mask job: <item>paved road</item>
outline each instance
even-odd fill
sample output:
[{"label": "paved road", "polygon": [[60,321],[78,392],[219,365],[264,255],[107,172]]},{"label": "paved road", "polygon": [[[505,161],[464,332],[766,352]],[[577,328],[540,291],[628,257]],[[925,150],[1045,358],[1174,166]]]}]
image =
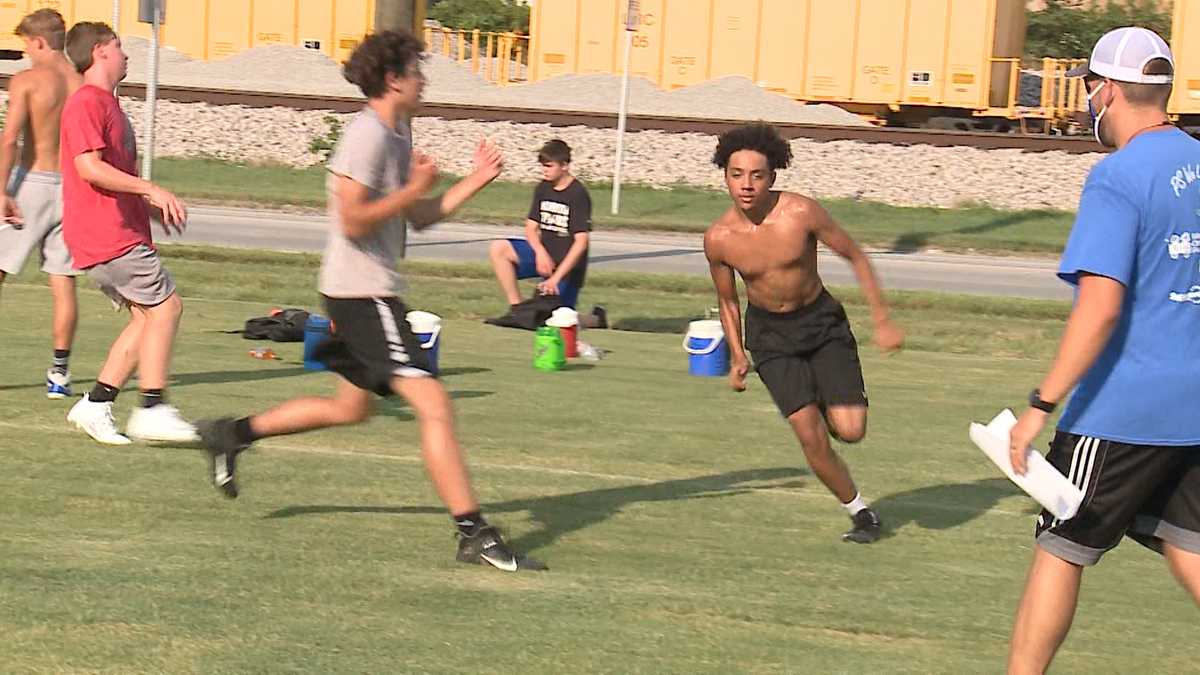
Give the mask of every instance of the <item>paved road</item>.
[{"label": "paved road", "polygon": [[[886,288],[1037,298],[1070,299],[1070,289],[1054,277],[1054,260],[942,254],[912,254],[882,252],[871,255]],[[289,251],[319,252],[323,247],[327,225],[325,217],[267,211],[221,208],[193,208],[184,242]],[[708,275],[699,235],[651,234],[600,231],[593,234],[590,264],[593,270],[617,270],[637,272]],[[438,261],[485,261],[488,242],[496,238],[521,235],[519,229],[501,226],[447,223],[426,232],[410,235],[408,256],[412,259]],[[824,279],[831,285],[850,285],[855,282],[850,268],[832,254],[821,253],[821,268]]]}]

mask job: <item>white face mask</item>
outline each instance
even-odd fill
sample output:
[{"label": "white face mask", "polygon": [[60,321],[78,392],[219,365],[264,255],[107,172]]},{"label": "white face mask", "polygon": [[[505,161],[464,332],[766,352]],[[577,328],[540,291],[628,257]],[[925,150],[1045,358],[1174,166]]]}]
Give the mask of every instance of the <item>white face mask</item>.
[{"label": "white face mask", "polygon": [[1088,108],[1092,119],[1094,137],[1099,144],[1106,147],[1108,146],[1101,140],[1100,131],[1101,122],[1109,106],[1105,106],[1099,113],[1095,112],[1092,102],[1093,98],[1103,89],[1107,82],[1103,82],[1087,95]]}]

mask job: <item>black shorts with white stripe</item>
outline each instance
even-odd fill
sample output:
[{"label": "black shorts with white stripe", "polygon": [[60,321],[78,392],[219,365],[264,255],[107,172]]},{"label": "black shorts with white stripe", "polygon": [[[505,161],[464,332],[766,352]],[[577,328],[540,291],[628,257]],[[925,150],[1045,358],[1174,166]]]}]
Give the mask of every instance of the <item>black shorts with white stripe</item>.
[{"label": "black shorts with white stripe", "polygon": [[332,324],[331,336],[319,344],[314,355],[332,371],[344,377],[354,385],[382,396],[389,396],[393,393],[391,383],[394,377],[433,377],[427,353],[422,349],[406,318],[408,310],[398,297],[364,298],[334,298],[325,296],[323,301]]},{"label": "black shorts with white stripe", "polygon": [[1078,565],[1094,565],[1105,552],[1115,547],[1124,534],[1161,553],[1163,542],[1200,555],[1200,446],[1185,447],[1133,445],[1058,431],[1046,459],[1084,492],[1084,499],[1077,514],[1071,520],[1061,521],[1045,510],[1037,518],[1036,539],[1039,546],[1059,558]]}]

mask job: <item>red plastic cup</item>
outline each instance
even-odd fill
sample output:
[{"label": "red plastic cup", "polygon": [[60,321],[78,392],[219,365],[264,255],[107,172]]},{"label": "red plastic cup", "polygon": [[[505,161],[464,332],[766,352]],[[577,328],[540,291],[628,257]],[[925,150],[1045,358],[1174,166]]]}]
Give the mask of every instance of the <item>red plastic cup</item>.
[{"label": "red plastic cup", "polygon": [[560,334],[563,340],[565,349],[565,356],[569,358],[574,358],[578,356],[577,338],[578,326],[570,326],[568,327],[559,327]]}]

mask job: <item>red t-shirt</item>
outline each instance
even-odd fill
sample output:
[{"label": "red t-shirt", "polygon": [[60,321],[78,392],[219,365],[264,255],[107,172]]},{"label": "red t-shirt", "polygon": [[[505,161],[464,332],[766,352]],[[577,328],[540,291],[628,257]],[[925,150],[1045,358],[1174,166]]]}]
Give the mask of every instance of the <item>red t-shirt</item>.
[{"label": "red t-shirt", "polygon": [[92,85],[84,85],[68,98],[64,106],[61,119],[60,160],[63,183],[63,232],[65,241],[77,269],[85,269],[121,256],[140,244],[153,245],[146,202],[140,195],[113,192],[93,186],[79,176],[74,161],[78,155],[91,151],[99,151],[103,162],[131,175],[136,175],[136,150],[134,133],[114,94]]}]

